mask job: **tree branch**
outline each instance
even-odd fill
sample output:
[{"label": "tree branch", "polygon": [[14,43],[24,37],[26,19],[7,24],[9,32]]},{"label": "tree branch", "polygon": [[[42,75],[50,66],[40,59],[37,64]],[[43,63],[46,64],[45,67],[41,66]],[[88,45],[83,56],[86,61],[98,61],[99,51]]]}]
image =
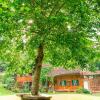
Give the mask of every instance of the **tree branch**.
[{"label": "tree branch", "polygon": [[56,0],[56,2],[49,15],[49,18],[51,16],[53,12],[57,5],[58,0],[57,2]]},{"label": "tree branch", "polygon": [[[63,3],[59,8],[56,13],[55,16],[57,15],[64,5],[66,3]],[[56,23],[50,27],[49,28],[50,31],[57,23]]]}]

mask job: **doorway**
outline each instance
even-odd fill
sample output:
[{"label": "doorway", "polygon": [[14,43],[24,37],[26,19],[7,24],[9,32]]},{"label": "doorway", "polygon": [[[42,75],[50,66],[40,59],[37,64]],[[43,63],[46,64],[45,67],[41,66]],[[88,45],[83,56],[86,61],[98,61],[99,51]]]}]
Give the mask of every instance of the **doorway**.
[{"label": "doorway", "polygon": [[87,80],[85,80],[84,83],[84,89],[85,89],[89,90],[89,84]]}]

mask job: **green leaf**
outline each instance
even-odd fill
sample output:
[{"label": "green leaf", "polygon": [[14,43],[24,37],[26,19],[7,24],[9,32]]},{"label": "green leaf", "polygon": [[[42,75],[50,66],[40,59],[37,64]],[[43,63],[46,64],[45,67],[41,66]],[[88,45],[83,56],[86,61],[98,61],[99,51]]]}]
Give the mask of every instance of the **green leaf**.
[{"label": "green leaf", "polygon": [[0,13],[1,15],[3,11],[1,7],[0,9]]}]

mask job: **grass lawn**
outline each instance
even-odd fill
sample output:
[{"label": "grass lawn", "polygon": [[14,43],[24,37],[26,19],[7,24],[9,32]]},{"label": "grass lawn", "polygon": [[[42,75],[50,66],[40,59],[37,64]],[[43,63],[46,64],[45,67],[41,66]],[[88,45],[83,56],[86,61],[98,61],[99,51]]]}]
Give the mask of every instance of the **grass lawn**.
[{"label": "grass lawn", "polygon": [[6,89],[1,85],[3,84],[0,84],[0,96],[5,95],[10,95],[14,93]]},{"label": "grass lawn", "polygon": [[[4,75],[4,73],[0,73],[0,96],[6,95],[10,95],[14,93],[4,88],[2,84],[2,80]],[[0,100],[1,100],[1,99],[0,98]]]}]

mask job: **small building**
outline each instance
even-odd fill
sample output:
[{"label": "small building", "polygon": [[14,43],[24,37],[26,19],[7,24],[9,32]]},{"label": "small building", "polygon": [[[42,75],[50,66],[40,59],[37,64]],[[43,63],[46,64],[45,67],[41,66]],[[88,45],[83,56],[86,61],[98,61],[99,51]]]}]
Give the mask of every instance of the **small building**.
[{"label": "small building", "polygon": [[28,74],[30,75],[25,75],[23,76],[17,75],[16,80],[19,88],[21,88],[25,85],[23,84],[27,84],[26,83],[30,85],[31,88],[32,82],[32,75]]},{"label": "small building", "polygon": [[92,92],[100,92],[100,71],[92,72],[88,71],[72,70],[66,70],[62,68],[56,68],[52,70],[48,75],[50,77],[52,77],[54,82],[52,83],[54,84],[51,83],[54,90],[57,91],[64,91],[73,92],[77,90],[78,88],[82,87],[86,89],[91,91]]},{"label": "small building", "polygon": [[[45,79],[48,79],[45,81],[44,82],[42,86],[42,87],[46,87],[51,90],[58,91],[73,92],[77,90],[77,89],[82,87],[88,90],[89,90],[94,93],[95,92],[100,92],[100,71],[92,72],[88,71],[74,70],[67,70],[63,68],[56,68],[52,69],[48,74],[47,77],[50,77]],[[31,75],[27,75],[25,76],[17,76],[16,79],[20,86],[21,86],[25,83],[29,83],[31,87],[32,81],[32,77]],[[51,78],[54,81],[49,80],[47,80]]]}]

